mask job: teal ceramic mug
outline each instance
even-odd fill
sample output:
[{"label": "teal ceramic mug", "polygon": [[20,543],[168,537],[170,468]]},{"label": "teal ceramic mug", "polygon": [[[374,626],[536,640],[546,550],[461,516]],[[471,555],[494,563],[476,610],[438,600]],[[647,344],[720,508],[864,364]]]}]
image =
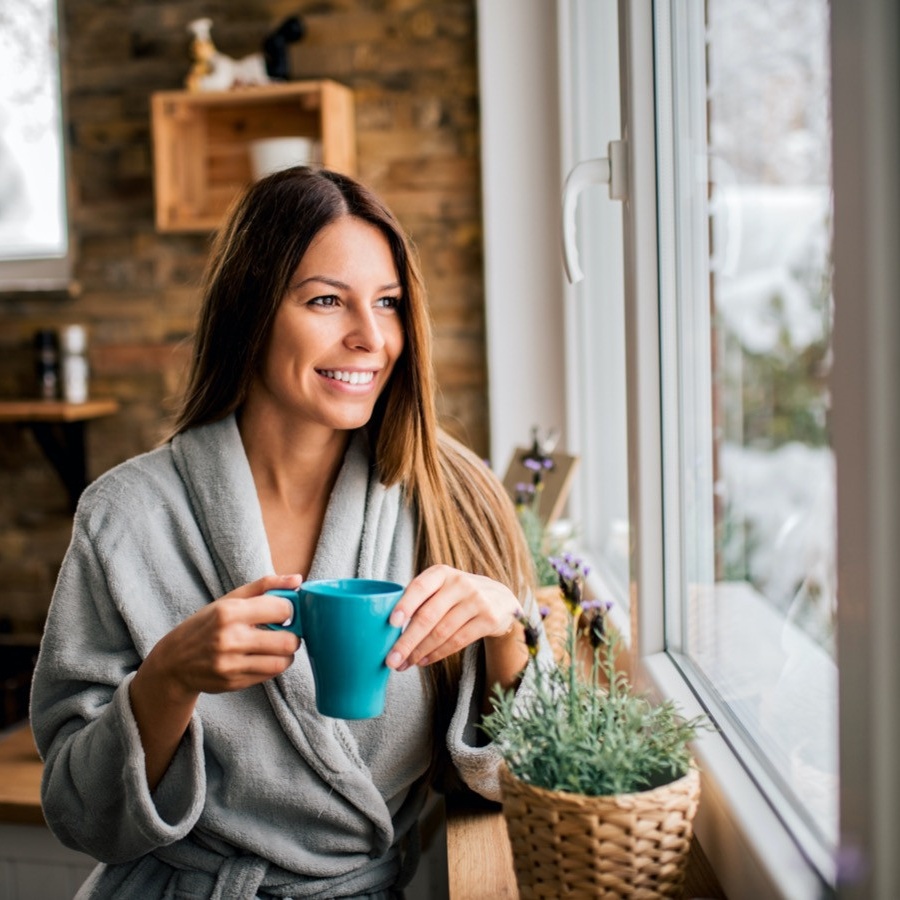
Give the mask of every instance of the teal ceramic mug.
[{"label": "teal ceramic mug", "polygon": [[266,592],[289,599],[294,609],[291,620],[283,624],[270,624],[268,628],[290,630],[305,642],[314,678],[317,710],[323,715],[343,719],[361,719],[375,717],[383,712],[390,669],[385,664],[386,657],[402,630],[389,624],[391,612],[404,591],[403,585],[392,582],[352,578],[305,582],[297,590],[277,589]]}]

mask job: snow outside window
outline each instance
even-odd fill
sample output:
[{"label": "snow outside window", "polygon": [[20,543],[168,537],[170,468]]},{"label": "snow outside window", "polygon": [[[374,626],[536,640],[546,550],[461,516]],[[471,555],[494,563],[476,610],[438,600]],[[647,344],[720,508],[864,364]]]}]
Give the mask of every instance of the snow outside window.
[{"label": "snow outside window", "polygon": [[770,787],[779,811],[807,840],[810,857],[830,858],[838,833],[835,523],[835,467],[829,428],[832,315],[828,6],[826,0],[785,0],[762,4],[752,0],[694,0],[657,6],[657,111],[660,212],[660,303],[667,630],[668,647],[681,652],[689,677],[704,688],[725,732],[752,751],[748,763]]}]

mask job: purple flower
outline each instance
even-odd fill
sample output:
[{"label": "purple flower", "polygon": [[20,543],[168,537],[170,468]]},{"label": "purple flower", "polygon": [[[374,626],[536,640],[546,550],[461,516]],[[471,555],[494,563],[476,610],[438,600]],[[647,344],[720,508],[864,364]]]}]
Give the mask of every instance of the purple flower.
[{"label": "purple flower", "polygon": [[612,605],[611,601],[592,601],[584,606],[586,610],[590,606],[590,614],[587,627],[587,634],[592,647],[597,648],[605,644],[607,639],[606,616]]},{"label": "purple flower", "polygon": [[534,438],[532,447],[522,456],[522,463],[532,474],[533,481],[537,489],[541,489],[543,485],[544,473],[555,468],[555,463],[550,454],[544,451],[537,435],[537,429],[533,429]]},{"label": "purple flower", "polygon": [[540,631],[521,610],[516,615],[517,620],[522,624],[524,631],[525,643],[529,653],[533,657],[537,656],[540,638]]},{"label": "purple flower", "polygon": [[515,484],[515,503],[519,506],[525,506],[531,503],[535,494],[535,489],[533,485],[525,482],[520,482]]},{"label": "purple flower", "polygon": [[582,561],[570,553],[565,553],[562,557],[551,558],[550,562],[557,574],[565,603],[571,614],[576,615],[582,610],[583,601],[584,579],[587,573],[587,568]]}]

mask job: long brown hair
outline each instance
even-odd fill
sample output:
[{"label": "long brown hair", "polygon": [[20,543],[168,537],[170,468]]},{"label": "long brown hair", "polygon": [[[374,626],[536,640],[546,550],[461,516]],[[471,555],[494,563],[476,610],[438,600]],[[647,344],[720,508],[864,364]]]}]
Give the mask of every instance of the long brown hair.
[{"label": "long brown hair", "polygon": [[[203,299],[187,389],[174,426],[174,433],[222,418],[240,408],[266,349],[274,317],[302,256],[321,229],[342,216],[354,216],[378,228],[389,242],[405,299],[400,306],[405,342],[403,351],[367,425],[379,476],[385,485],[402,484],[418,515],[416,558],[419,571],[437,562],[496,579],[519,596],[533,584],[530,558],[510,498],[482,460],[438,428],[429,318],[424,287],[414,249],[397,219],[373,192],[349,177],[326,170],[297,167],[276,173],[256,183],[240,198],[216,240],[207,269]],[[452,709],[461,664],[458,656],[429,667],[437,691],[436,718],[437,734],[444,734]]]}]

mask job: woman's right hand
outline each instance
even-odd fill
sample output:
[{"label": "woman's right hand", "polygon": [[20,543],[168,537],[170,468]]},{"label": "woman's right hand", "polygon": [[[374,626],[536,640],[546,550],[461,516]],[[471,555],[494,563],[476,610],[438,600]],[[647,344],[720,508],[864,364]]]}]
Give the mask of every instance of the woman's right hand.
[{"label": "woman's right hand", "polygon": [[260,628],[260,625],[283,622],[292,616],[293,608],[289,601],[281,597],[267,595],[266,591],[277,588],[297,588],[303,579],[298,575],[285,576],[267,576],[237,589],[209,604],[177,626],[155,646],[141,667],[149,666],[187,696],[240,690],[276,676],[288,668],[299,646],[299,638],[289,631]]},{"label": "woman's right hand", "polygon": [[182,622],[160,640],[143,661],[130,685],[130,700],[144,750],[148,783],[152,792],[164,774],[190,722],[199,694],[236,691],[268,680],[289,668],[300,640],[290,631],[265,629],[257,626],[286,621],[294,612],[290,602],[284,598],[265,594],[270,589],[296,589],[303,579],[298,575],[267,576],[237,589],[209,604]]}]

